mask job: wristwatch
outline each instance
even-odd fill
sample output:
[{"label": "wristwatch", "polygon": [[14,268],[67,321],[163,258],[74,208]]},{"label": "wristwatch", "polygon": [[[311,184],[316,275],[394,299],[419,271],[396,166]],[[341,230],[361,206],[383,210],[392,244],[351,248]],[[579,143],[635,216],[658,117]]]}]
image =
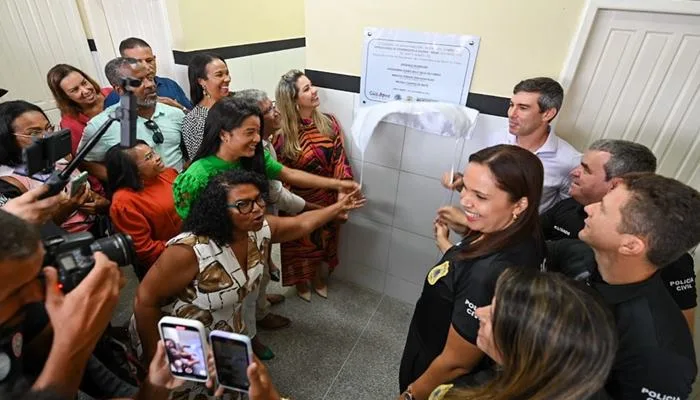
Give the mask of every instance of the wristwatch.
[{"label": "wristwatch", "polygon": [[408,386],[408,387],[401,395],[401,399],[404,400],[415,400],[415,398],[413,394],[412,395],[412,390],[410,386]]}]

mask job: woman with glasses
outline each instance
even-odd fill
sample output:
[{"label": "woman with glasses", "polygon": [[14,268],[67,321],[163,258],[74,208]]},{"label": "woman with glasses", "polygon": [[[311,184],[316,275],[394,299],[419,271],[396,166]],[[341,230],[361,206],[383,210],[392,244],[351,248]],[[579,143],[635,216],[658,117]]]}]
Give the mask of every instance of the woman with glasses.
[{"label": "woman with glasses", "polygon": [[134,148],[125,148],[120,145],[113,146],[106,154],[106,163],[108,178],[107,186],[112,196],[112,204],[110,208],[110,216],[113,224],[118,231],[131,235],[138,259],[137,274],[141,278],[165,249],[167,241],[180,233],[182,222],[175,210],[172,189],[172,185],[177,175],[177,171],[171,168],[166,168],[161,158],[146,142],[139,140]]},{"label": "woman with glasses", "polygon": [[[30,146],[35,140],[53,132],[54,128],[41,108],[25,101],[18,100],[0,103],[0,178],[16,187],[23,193],[41,185],[49,178],[48,174],[36,174],[30,177],[22,173],[22,150]],[[64,193],[61,206],[53,218],[54,222],[61,225],[67,232],[76,232],[90,230],[93,226],[97,215],[106,213],[109,207],[110,202],[86,186],[73,197],[68,195],[69,186]],[[56,163],[55,168],[62,169],[67,165],[67,161],[63,159]],[[81,173],[76,169],[72,174],[73,179]],[[92,232],[97,236],[102,236],[102,232]]]},{"label": "woman with glasses", "polygon": [[227,66],[223,58],[212,53],[196,54],[190,62],[188,68],[188,73],[191,99],[194,106],[184,118],[182,133],[189,159],[195,157],[203,139],[205,121],[210,108],[220,99],[229,95],[229,85],[231,80]]},{"label": "woman with glasses", "polygon": [[294,217],[278,217],[264,214],[269,185],[263,176],[249,171],[234,169],[220,174],[212,179],[192,206],[183,228],[183,233],[169,241],[165,250],[148,272],[139,287],[135,303],[136,324],[143,347],[146,360],[150,360],[155,351],[158,338],[157,323],[163,312],[177,317],[197,319],[209,330],[217,329],[232,332],[246,332],[245,325],[254,315],[243,316],[243,299],[258,289],[264,265],[269,262],[271,243],[285,242],[303,236],[338,216],[362,205],[349,196],[323,209],[306,212]]}]

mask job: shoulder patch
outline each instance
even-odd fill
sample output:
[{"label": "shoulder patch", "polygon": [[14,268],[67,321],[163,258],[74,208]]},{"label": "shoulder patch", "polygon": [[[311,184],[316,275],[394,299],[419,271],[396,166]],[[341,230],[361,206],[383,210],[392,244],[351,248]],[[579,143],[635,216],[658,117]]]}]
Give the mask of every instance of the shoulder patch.
[{"label": "shoulder patch", "polygon": [[442,262],[443,263],[432,268],[428,274],[427,280],[430,285],[434,285],[438,280],[447,275],[449,268],[449,261]]}]

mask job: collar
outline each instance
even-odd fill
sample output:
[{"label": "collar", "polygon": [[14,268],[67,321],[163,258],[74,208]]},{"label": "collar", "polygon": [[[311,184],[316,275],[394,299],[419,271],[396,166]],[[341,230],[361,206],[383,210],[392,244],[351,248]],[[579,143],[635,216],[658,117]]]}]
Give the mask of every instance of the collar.
[{"label": "collar", "polygon": [[[551,128],[550,125],[547,139],[540,148],[533,152],[536,154],[551,153],[557,153],[559,139]],[[516,136],[507,131],[507,144],[517,145]]]},{"label": "collar", "polygon": [[639,297],[645,296],[648,289],[658,283],[660,279],[659,270],[650,278],[644,281],[632,284],[614,285],[607,284],[602,279],[597,268],[592,275],[590,282],[591,286],[599,292],[607,304],[612,305],[616,305],[633,299]]},{"label": "collar", "polygon": [[[153,120],[157,118],[166,114],[165,107],[165,105],[157,101],[154,112],[150,119]],[[144,120],[149,120],[140,116],[138,117]]]}]

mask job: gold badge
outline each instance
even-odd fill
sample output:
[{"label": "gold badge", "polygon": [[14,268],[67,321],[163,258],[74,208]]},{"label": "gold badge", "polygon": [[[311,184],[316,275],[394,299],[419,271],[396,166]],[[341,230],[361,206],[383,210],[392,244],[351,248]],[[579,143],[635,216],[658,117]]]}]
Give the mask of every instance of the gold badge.
[{"label": "gold badge", "polygon": [[447,275],[449,268],[449,261],[445,261],[445,262],[432,268],[428,275],[428,283],[433,286],[438,280]]},{"label": "gold badge", "polygon": [[431,394],[428,400],[442,400],[447,393],[454,387],[454,384],[445,384],[438,386]]}]

